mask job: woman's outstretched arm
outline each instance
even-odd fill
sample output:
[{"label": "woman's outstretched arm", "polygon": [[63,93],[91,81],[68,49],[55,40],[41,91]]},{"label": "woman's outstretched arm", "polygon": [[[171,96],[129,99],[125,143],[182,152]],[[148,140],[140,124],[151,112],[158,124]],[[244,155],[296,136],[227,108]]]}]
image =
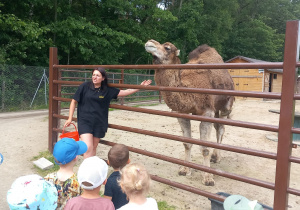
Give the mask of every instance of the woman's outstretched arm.
[{"label": "woman's outstretched arm", "polygon": [[[118,97],[120,97],[127,96],[139,91],[139,89],[127,89],[125,90],[120,90],[120,91],[118,95]],[[139,85],[143,85],[147,86],[151,84],[152,82],[152,80],[145,80]]]}]

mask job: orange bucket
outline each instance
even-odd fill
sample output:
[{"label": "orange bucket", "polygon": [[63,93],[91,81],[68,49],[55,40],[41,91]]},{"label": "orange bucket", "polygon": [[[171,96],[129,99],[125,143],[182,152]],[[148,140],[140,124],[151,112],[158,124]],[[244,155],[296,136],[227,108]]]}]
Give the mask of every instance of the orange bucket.
[{"label": "orange bucket", "polygon": [[64,132],[65,126],[64,127],[61,136],[60,134],[60,138],[71,138],[75,140],[75,141],[79,141],[79,134],[75,125],[76,124],[70,123],[73,125],[74,125],[76,131],[64,133],[66,132]]}]

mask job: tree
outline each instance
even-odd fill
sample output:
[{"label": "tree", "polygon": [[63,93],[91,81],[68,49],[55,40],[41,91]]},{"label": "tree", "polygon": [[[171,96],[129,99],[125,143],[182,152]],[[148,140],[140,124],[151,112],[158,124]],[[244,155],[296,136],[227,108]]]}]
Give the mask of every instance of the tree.
[{"label": "tree", "polygon": [[49,41],[44,37],[45,33],[49,30],[45,27],[39,27],[39,24],[31,21],[24,21],[18,18],[12,14],[2,14],[0,10],[0,25],[1,31],[0,38],[1,52],[0,50],[2,60],[1,63],[12,64],[18,64],[37,65],[44,64],[47,59],[47,55],[42,55],[37,53],[49,45]]},{"label": "tree", "polygon": [[244,22],[237,25],[233,28],[229,38],[226,43],[225,55],[225,60],[232,58],[239,55],[254,58],[261,60],[272,61],[279,61],[282,57],[282,52],[278,50],[283,46],[284,37],[280,34],[276,34],[276,30],[273,29],[261,21],[255,19],[248,22]]}]

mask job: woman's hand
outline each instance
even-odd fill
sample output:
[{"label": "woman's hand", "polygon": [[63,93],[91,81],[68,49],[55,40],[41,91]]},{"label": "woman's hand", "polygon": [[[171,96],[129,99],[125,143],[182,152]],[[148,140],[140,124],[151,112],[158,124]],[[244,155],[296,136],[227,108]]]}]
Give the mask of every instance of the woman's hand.
[{"label": "woman's hand", "polygon": [[[120,90],[119,95],[118,93],[118,97],[122,97],[130,95],[140,90],[138,89],[129,89],[125,90]],[[142,85],[147,86],[151,84],[152,80],[145,80],[139,85]]]},{"label": "woman's hand", "polygon": [[65,122],[64,127],[67,127],[71,124],[72,120],[70,119],[69,119]]},{"label": "woman's hand", "polygon": [[139,85],[143,85],[147,86],[151,84],[152,82],[152,80],[145,80]]}]

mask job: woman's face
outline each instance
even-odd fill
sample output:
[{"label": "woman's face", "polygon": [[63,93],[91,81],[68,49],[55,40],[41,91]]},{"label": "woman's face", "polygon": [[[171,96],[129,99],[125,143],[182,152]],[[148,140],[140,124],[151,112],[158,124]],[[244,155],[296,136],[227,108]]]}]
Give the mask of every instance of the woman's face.
[{"label": "woman's face", "polygon": [[98,71],[98,70],[94,70],[93,72],[92,79],[94,85],[100,85],[101,83],[105,78],[101,76],[103,75]]}]

